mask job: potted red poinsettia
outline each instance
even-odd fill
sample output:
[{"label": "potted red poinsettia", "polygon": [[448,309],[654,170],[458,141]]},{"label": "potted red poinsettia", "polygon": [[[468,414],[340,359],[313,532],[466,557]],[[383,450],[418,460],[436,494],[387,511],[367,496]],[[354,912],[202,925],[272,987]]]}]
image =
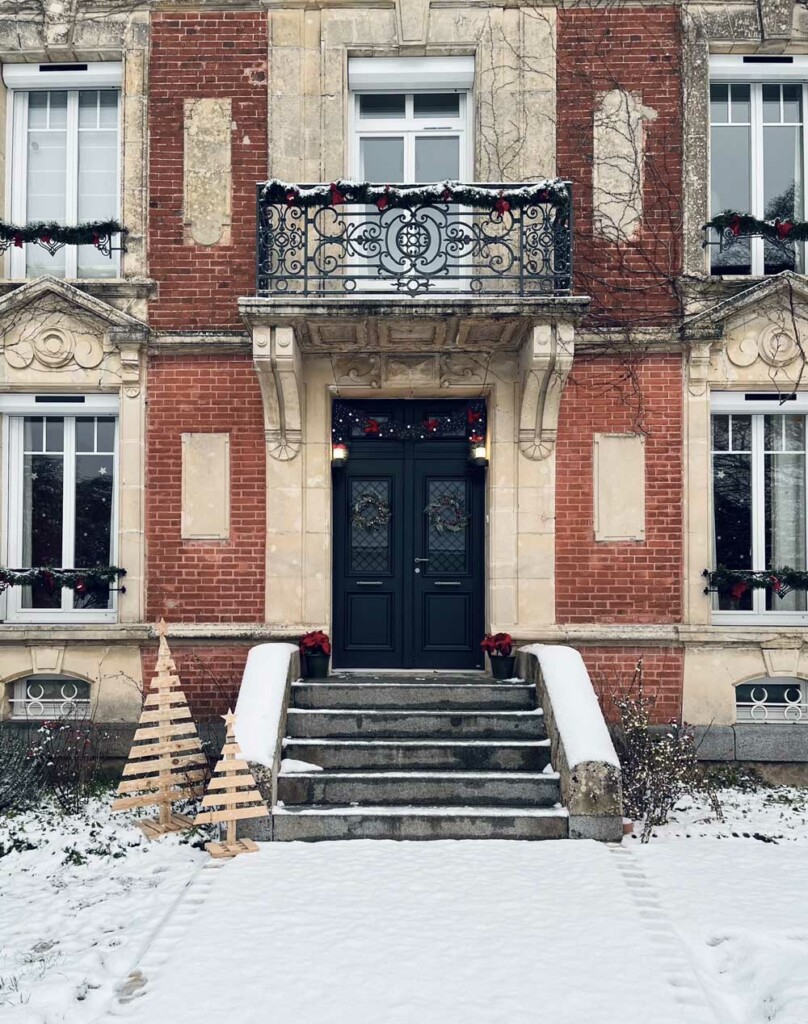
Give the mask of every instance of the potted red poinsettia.
[{"label": "potted red poinsettia", "polygon": [[486,634],[481,644],[482,649],[488,654],[493,677],[497,679],[507,679],[513,676],[515,660],[513,653],[513,642],[510,634],[503,632],[492,634]]},{"label": "potted red poinsettia", "polygon": [[310,678],[324,678],[328,677],[331,651],[330,641],[327,633],[320,630],[307,632],[301,639],[299,645],[304,664],[305,675]]}]

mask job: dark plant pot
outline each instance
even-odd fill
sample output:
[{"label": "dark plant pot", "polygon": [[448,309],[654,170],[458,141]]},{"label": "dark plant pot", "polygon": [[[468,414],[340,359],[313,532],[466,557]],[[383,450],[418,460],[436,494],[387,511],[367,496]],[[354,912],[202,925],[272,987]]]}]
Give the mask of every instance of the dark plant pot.
[{"label": "dark plant pot", "polygon": [[512,678],[514,674],[514,667],[516,659],[514,655],[506,657],[505,656],[489,656],[492,676],[496,679],[505,679]]},{"label": "dark plant pot", "polygon": [[320,654],[312,654],[308,653],[305,656],[306,677],[320,679],[329,677],[330,655]]}]

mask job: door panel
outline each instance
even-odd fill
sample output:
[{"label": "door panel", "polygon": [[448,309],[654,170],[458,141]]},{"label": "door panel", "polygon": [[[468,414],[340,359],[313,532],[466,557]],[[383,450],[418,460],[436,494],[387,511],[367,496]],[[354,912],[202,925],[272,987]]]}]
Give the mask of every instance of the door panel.
[{"label": "door panel", "polygon": [[421,571],[414,574],[414,667],[449,668],[470,668],[483,667],[479,644],[482,637],[483,542],[484,530],[483,476],[469,467],[465,458],[443,458],[437,444],[433,442],[430,453],[416,456],[413,475],[416,551],[414,558],[424,559],[414,566]]},{"label": "door panel", "polygon": [[[334,666],[339,667],[397,668],[404,663],[403,629],[403,602],[404,574],[402,517],[404,504],[404,467],[400,445],[392,444],[390,458],[376,458],[384,453],[378,445],[368,458],[352,460],[345,469],[334,475]],[[380,522],[380,510],[387,507],[387,522]]]},{"label": "door panel", "polygon": [[[349,462],[334,473],[334,532],[333,663],[336,668],[379,668],[471,669],[484,667],[480,645],[484,623],[484,473],[468,464],[463,425],[444,439],[423,439],[423,433],[400,440],[362,437],[359,428],[352,434]],[[372,413],[375,422],[413,424],[434,422],[451,403],[375,403]]]}]

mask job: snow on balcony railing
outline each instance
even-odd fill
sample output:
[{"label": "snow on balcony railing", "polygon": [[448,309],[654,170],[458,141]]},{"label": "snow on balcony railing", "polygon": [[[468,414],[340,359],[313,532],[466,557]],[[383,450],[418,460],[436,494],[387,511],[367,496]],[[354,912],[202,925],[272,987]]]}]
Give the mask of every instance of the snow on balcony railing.
[{"label": "snow on balcony railing", "polygon": [[257,295],[262,296],[347,296],[359,293],[376,295],[557,296],[569,294],[572,287],[572,187],[568,181],[550,179],[526,184],[464,184],[452,181],[426,185],[385,185],[345,181],[328,184],[298,185],[274,180],[257,186]]}]

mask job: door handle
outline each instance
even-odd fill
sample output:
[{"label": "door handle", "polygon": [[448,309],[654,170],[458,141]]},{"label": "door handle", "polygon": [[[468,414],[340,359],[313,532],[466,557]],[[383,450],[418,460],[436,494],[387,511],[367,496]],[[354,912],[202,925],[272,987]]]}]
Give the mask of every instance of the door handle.
[{"label": "door handle", "polygon": [[430,558],[417,558],[417,556],[414,560],[415,563],[425,563],[429,562]]},{"label": "door handle", "polygon": [[383,586],[383,581],[357,581],[356,585],[361,586]]},{"label": "door handle", "polygon": [[462,585],[460,581],[434,581],[434,586],[458,587]]}]

